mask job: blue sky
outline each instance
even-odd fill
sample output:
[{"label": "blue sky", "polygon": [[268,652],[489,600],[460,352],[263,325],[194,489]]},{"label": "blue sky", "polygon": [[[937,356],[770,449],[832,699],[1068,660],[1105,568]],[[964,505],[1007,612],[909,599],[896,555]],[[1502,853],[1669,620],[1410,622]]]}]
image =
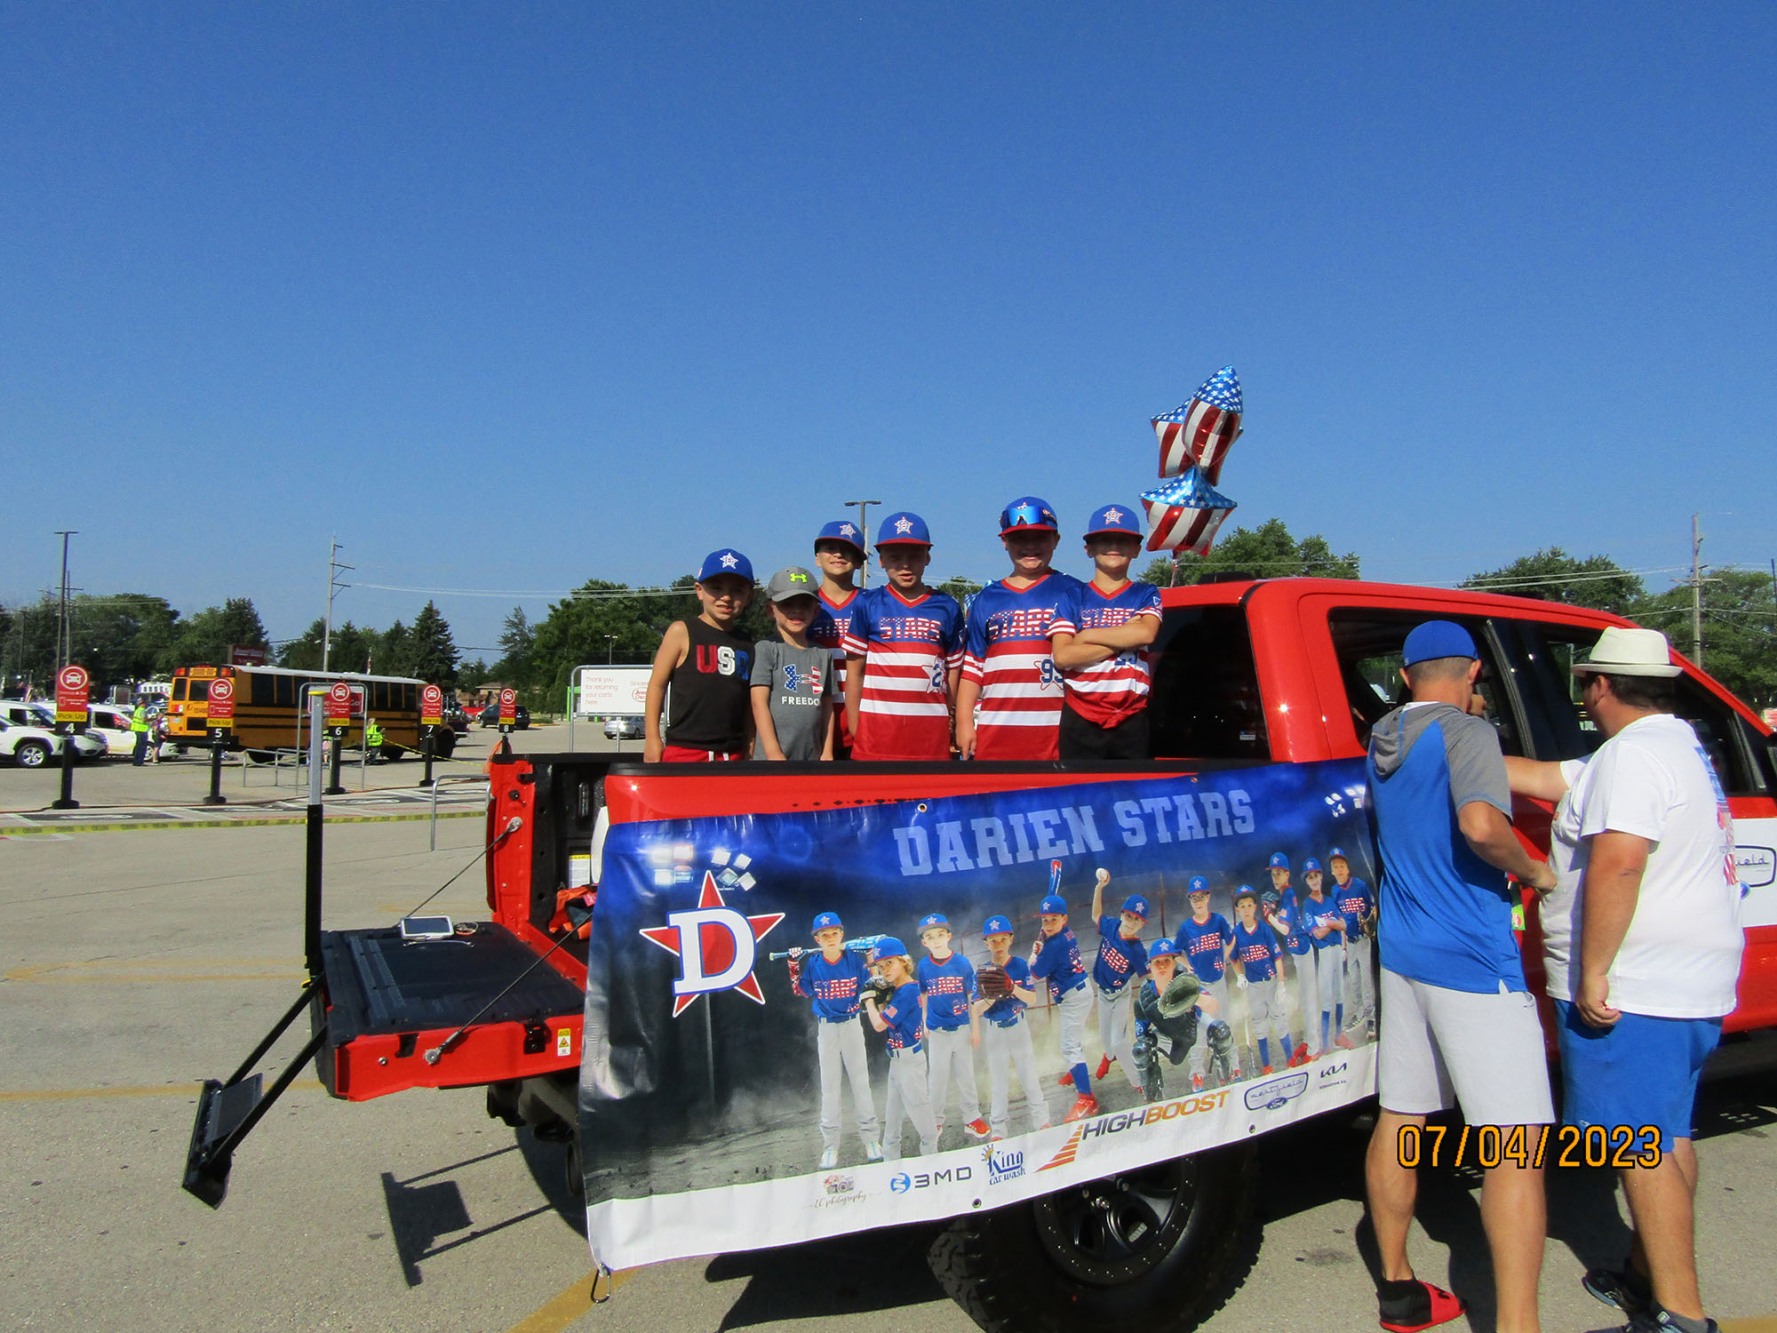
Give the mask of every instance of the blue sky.
[{"label": "blue sky", "polygon": [[275,638],[293,636],[323,611],[329,537],[355,567],[335,615],[381,628],[435,597],[465,647],[489,647],[513,604],[534,614],[590,576],[650,585],[690,571],[712,545],[738,545],[761,572],[808,558],[813,532],[856,497],[920,511],[932,525],[936,577],[1003,573],[994,517],[1013,496],[1043,494],[1062,514],[1067,568],[1088,510],[1154,485],[1157,450],[1148,422],[1229,362],[1245,387],[1246,428],[1220,480],[1247,526],[1275,517],[1359,555],[1367,577],[1445,584],[1551,544],[1644,571],[1656,591],[1689,564],[1690,514],[1702,511],[1706,561],[1769,568],[1777,387],[1776,12],[1763,4],[1611,5],[375,4],[11,6],[0,12],[0,450],[15,470],[0,530],[0,600],[15,602],[56,584],[62,528],[73,528],[72,582],[90,592],[155,591],[185,611],[251,595]]}]

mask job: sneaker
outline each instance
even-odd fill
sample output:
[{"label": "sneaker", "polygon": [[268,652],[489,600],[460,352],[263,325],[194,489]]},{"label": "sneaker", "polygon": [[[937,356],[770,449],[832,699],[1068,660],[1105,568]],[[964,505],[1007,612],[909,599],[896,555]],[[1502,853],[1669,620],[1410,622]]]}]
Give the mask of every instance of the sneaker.
[{"label": "sneaker", "polygon": [[1102,1081],[1108,1077],[1114,1057],[1106,1053],[1101,1058],[1094,1076],[1095,1080]]},{"label": "sneaker", "polygon": [[[1656,1304],[1650,1304],[1624,1326],[1623,1333],[1675,1333],[1678,1327],[1673,1317],[1665,1310]],[[1705,1333],[1720,1333],[1719,1325],[1712,1319],[1704,1317]]]},{"label": "sneaker", "polygon": [[1202,1075],[1192,1074],[1192,1088],[1194,1092],[1202,1092],[1204,1085],[1204,1080]]},{"label": "sneaker", "polygon": [[966,1134],[978,1141],[987,1140],[991,1133],[990,1127],[986,1121],[979,1117],[964,1123],[963,1128]]},{"label": "sneaker", "polygon": [[1582,1287],[1596,1299],[1605,1304],[1614,1306],[1632,1318],[1646,1312],[1652,1304],[1650,1281],[1625,1264],[1622,1269],[1593,1269],[1586,1272],[1582,1279]]},{"label": "sneaker", "polygon": [[1296,1067],[1309,1063],[1308,1049],[1305,1043],[1297,1045],[1289,1061],[1289,1067]]},{"label": "sneaker", "polygon": [[866,1161],[872,1163],[884,1161],[884,1152],[881,1143],[877,1141],[871,1141],[865,1144]]},{"label": "sneaker", "polygon": [[1099,1105],[1096,1097],[1089,1094],[1080,1094],[1076,1098],[1073,1106],[1064,1118],[1064,1122],[1074,1122],[1098,1113]]},{"label": "sneaker", "polygon": [[829,1148],[824,1150],[820,1156],[818,1170],[832,1170],[838,1166],[838,1149]]},{"label": "sneaker", "polygon": [[1334,1045],[1338,1048],[1344,1050],[1350,1050],[1354,1048],[1354,1044],[1352,1040],[1345,1032],[1341,1032],[1334,1040]]},{"label": "sneaker", "polygon": [[1379,1324],[1390,1333],[1416,1333],[1453,1320],[1464,1313],[1465,1304],[1451,1293],[1416,1278],[1396,1283],[1384,1283],[1385,1287],[1401,1289],[1397,1294],[1384,1296],[1379,1292]]},{"label": "sneaker", "polygon": [[1057,1081],[1057,1086],[1066,1087],[1073,1085],[1073,1077],[1070,1069],[1060,1074]]},{"label": "sneaker", "polygon": [[941,1117],[935,1119],[934,1123],[936,1136],[941,1138],[945,1127],[945,1121]]},{"label": "sneaker", "polygon": [[1242,1071],[1239,1067],[1235,1067],[1231,1073],[1231,1081],[1240,1081],[1243,1076]]},{"label": "sneaker", "polygon": [[1262,1067],[1261,1072],[1261,1076],[1270,1076],[1273,1072],[1273,1067],[1268,1064]]}]

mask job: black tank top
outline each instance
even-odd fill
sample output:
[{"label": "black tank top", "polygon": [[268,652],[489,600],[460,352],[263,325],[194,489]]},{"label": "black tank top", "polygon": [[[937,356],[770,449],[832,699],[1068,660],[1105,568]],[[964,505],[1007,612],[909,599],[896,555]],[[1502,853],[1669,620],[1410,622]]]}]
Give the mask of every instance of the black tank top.
[{"label": "black tank top", "polygon": [[750,679],[753,656],[753,640],[711,627],[699,617],[685,621],[690,639],[688,655],[671,675],[666,744],[704,750],[730,751],[744,748],[746,738],[745,722],[750,712]]}]

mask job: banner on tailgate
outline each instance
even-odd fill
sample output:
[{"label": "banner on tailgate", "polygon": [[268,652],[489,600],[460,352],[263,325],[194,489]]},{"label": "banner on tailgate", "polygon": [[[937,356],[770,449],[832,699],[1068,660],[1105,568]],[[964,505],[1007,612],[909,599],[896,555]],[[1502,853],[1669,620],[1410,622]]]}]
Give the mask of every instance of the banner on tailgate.
[{"label": "banner on tailgate", "polygon": [[[608,834],[590,951],[580,1103],[588,1235],[596,1260],[612,1267],[796,1242],[864,1228],[955,1216],[1230,1142],[1369,1096],[1374,1090],[1374,994],[1367,887],[1376,883],[1360,761],[1332,761],[798,812],[614,825]],[[989,924],[1019,990],[988,1006]],[[858,998],[873,971],[925,990],[882,994],[874,1023]],[[1066,928],[1045,936],[1045,898],[1066,900]],[[1089,1004],[1067,987],[1075,940]],[[1081,1097],[1072,1074],[1083,1074],[1097,1107],[1076,1119]],[[898,940],[909,961],[871,963]],[[1050,960],[1025,980],[1038,940]],[[1078,1065],[1062,1057],[1068,1042],[1084,1051]],[[1114,942],[1100,966],[1101,927]]]}]

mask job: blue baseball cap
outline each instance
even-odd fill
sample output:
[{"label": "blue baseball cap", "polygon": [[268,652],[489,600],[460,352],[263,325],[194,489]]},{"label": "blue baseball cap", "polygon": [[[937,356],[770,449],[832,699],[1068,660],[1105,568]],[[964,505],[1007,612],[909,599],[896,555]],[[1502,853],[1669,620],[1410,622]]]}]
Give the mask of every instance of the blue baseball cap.
[{"label": "blue baseball cap", "polygon": [[843,924],[839,916],[832,912],[820,912],[814,918],[810,933],[817,933],[822,930],[832,928],[843,928]]},{"label": "blue baseball cap", "polygon": [[865,553],[860,539],[861,535],[858,526],[849,520],[836,520],[823,525],[814,540],[817,547],[823,541],[832,541],[850,545],[857,551],[861,562]]},{"label": "blue baseball cap", "polygon": [[745,555],[731,549],[721,549],[710,553],[705,558],[695,580],[700,583],[725,574],[738,576],[750,583],[754,581],[753,568]]},{"label": "blue baseball cap", "polygon": [[871,953],[871,961],[878,961],[886,957],[907,956],[909,952],[906,945],[897,937],[884,936],[878,940]]},{"label": "blue baseball cap", "polygon": [[1145,921],[1149,914],[1149,904],[1147,899],[1140,895],[1131,895],[1123,903],[1121,911],[1127,913],[1132,913],[1140,917]]},{"label": "blue baseball cap", "polygon": [[928,547],[932,545],[926,523],[920,516],[910,511],[897,511],[886,516],[878,526],[877,549],[890,545],[918,545]]},{"label": "blue baseball cap", "polygon": [[1268,862],[1268,868],[1290,870],[1290,861],[1285,853],[1278,851],[1270,855]]},{"label": "blue baseball cap", "polygon": [[1168,957],[1177,957],[1178,949],[1172,940],[1164,938],[1147,947],[1147,954],[1150,964],[1156,959]]},{"label": "blue baseball cap", "polygon": [[918,930],[921,934],[930,929],[938,928],[949,929],[949,923],[945,914],[933,912],[928,914],[921,918],[918,924]]},{"label": "blue baseball cap", "polygon": [[1014,501],[1003,510],[1000,516],[1001,536],[1014,531],[1040,531],[1059,532],[1057,517],[1052,507],[1040,497],[1024,496]]},{"label": "blue baseball cap", "polygon": [[1002,915],[996,915],[988,918],[981,929],[983,937],[998,934],[1010,934],[1014,933],[1012,924],[1008,918]]},{"label": "blue baseball cap", "polygon": [[1321,862],[1317,858],[1309,857],[1304,860],[1302,867],[1305,875],[1309,873],[1320,873],[1323,869]]},{"label": "blue baseball cap", "polygon": [[1088,538],[1097,535],[1114,534],[1129,535],[1140,538],[1144,535],[1141,529],[1138,511],[1132,507],[1112,504],[1100,507],[1092,512],[1084,536]]},{"label": "blue baseball cap", "polygon": [[1241,884],[1233,895],[1236,902],[1243,896],[1252,897],[1257,900],[1259,896],[1251,885]]},{"label": "blue baseball cap", "polygon": [[1041,902],[1039,910],[1039,915],[1065,915],[1068,910],[1067,902],[1059,895],[1052,894],[1045,897]]},{"label": "blue baseball cap", "polygon": [[1347,854],[1342,848],[1335,846],[1330,849],[1328,853],[1328,861],[1335,859],[1346,860],[1349,865],[1349,858]]},{"label": "blue baseball cap", "polygon": [[1403,647],[1403,665],[1408,667],[1424,661],[1455,657],[1471,659],[1479,658],[1474,642],[1468,631],[1454,622],[1443,620],[1423,622],[1407,635]]},{"label": "blue baseball cap", "polygon": [[1211,890],[1206,876],[1196,875],[1191,878],[1188,887],[1188,894],[1207,893]]}]

